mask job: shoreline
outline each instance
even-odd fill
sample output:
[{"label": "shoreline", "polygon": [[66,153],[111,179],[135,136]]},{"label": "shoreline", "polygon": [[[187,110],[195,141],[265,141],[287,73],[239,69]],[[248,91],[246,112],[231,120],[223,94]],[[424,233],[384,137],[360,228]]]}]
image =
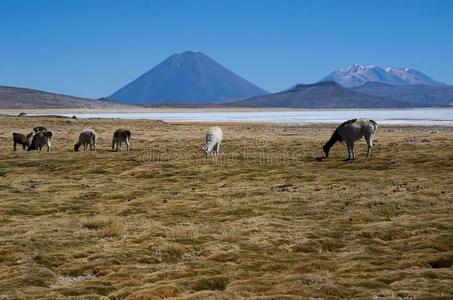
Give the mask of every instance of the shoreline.
[{"label": "shoreline", "polygon": [[[81,121],[86,122],[99,121],[103,120],[109,122],[119,121],[124,122],[136,122],[140,123],[144,122],[157,123],[162,123],[170,125],[179,125],[181,126],[188,125],[199,126],[197,125],[214,126],[253,126],[286,127],[315,128],[321,128],[334,127],[339,125],[339,122],[334,121],[316,122],[306,122],[302,123],[292,122],[277,122],[255,121],[220,121],[204,120],[196,121],[190,120],[172,121],[168,121],[156,119],[132,119],[110,118],[81,118],[74,120],[72,118],[58,115],[41,115],[37,116],[30,116],[22,117],[25,121],[28,117],[31,120],[55,121],[60,120],[64,120],[76,122]],[[412,128],[417,129],[423,129],[427,130],[442,129],[449,130],[453,128],[453,124],[431,123],[413,123],[409,122],[405,123],[393,123],[379,122],[378,125],[382,128],[408,129]],[[17,117],[9,115],[4,115],[0,114],[0,119],[5,118],[18,119]]]},{"label": "shoreline", "polygon": [[444,110],[453,110],[453,107],[443,107],[399,108],[315,108],[317,109],[299,108],[271,107],[188,107],[123,107],[121,108],[51,108],[47,109],[45,108],[26,108],[22,109],[14,108],[10,109],[0,108],[0,115],[9,114],[17,114],[24,112],[28,114],[32,113],[39,114],[66,114],[99,113],[165,113],[163,112],[175,113],[179,112],[184,113],[218,112],[310,112],[323,111],[327,112],[338,111],[397,111],[435,110],[439,109]]},{"label": "shoreline", "polygon": [[453,108],[399,109],[277,109],[270,108],[264,109],[253,109],[247,108],[235,109],[213,108],[144,108],[139,110],[135,109],[78,109],[74,110],[62,109],[10,110],[0,109],[0,115],[7,117],[18,117],[20,113],[25,112],[27,117],[71,118],[75,116],[79,119],[98,119],[149,120],[162,121],[170,123],[243,123],[259,124],[263,123],[297,125],[324,124],[338,124],[350,119],[363,118],[373,119],[381,125],[440,126],[453,127]]}]

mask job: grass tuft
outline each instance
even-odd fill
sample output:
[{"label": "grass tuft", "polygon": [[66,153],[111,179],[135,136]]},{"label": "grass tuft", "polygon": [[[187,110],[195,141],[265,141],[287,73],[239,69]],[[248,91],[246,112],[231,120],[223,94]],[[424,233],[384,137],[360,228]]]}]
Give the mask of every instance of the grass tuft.
[{"label": "grass tuft", "polygon": [[177,243],[171,242],[167,243],[166,243],[159,247],[159,251],[163,254],[165,254],[173,258],[179,258],[183,256],[185,252],[185,250],[183,246]]},{"label": "grass tuft", "polygon": [[217,290],[221,291],[225,290],[229,282],[228,278],[223,276],[214,276],[216,277],[211,277],[203,278],[195,282],[194,286],[193,284],[193,289],[196,291],[206,290],[210,290],[214,291]]},{"label": "grass tuft", "polygon": [[97,230],[100,237],[115,237],[120,238],[124,235],[125,231],[124,226],[120,218],[118,217],[98,216],[86,218],[82,221],[82,227],[93,230]]}]

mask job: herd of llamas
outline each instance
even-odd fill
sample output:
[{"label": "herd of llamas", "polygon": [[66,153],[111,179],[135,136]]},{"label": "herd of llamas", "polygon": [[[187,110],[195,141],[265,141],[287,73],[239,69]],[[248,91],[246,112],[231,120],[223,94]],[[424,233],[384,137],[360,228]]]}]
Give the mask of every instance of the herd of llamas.
[{"label": "herd of llamas", "polygon": [[[330,148],[338,142],[343,142],[347,145],[348,155],[347,160],[355,159],[354,142],[363,137],[367,144],[367,158],[370,157],[373,141],[377,128],[377,124],[374,120],[368,119],[353,119],[345,122],[338,126],[328,141],[323,145],[323,149],[326,159],[329,155]],[[23,149],[29,151],[36,150],[41,151],[43,147],[47,147],[47,151],[51,151],[53,133],[44,127],[39,126],[34,128],[30,134],[13,133],[13,149],[16,150],[17,144],[22,145]],[[208,129],[205,138],[205,144],[202,148],[205,155],[214,155],[216,156],[220,154],[220,148],[223,138],[223,133],[220,127],[212,127]],[[121,152],[123,143],[125,143],[127,152],[130,148],[131,138],[132,133],[129,129],[120,128],[115,131],[112,138],[112,150]],[[96,150],[96,134],[94,130],[86,129],[80,133],[78,141],[74,146],[74,151],[77,153],[82,145],[84,150]]]}]

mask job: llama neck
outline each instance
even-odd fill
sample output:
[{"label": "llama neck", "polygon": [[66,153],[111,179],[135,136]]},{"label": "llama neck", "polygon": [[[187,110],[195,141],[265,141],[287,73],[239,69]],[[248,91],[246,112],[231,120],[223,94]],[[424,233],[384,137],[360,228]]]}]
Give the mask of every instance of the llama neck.
[{"label": "llama neck", "polygon": [[326,142],[325,146],[330,149],[334,144],[342,140],[340,136],[337,131],[335,131],[330,139]]}]

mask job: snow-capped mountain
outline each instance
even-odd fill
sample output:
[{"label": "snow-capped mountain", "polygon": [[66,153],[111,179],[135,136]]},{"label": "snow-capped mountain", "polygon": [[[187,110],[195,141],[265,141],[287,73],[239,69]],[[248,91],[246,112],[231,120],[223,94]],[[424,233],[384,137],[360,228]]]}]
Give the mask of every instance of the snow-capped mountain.
[{"label": "snow-capped mountain", "polygon": [[399,78],[404,81],[406,85],[415,85],[419,84],[430,85],[443,85],[443,83],[434,80],[428,76],[416,70],[409,68],[401,68],[389,67],[385,69],[386,72],[395,76]]},{"label": "snow-capped mountain", "polygon": [[375,65],[366,66],[355,64],[346,68],[339,70],[333,72],[320,81],[334,81],[346,87],[352,87],[359,86],[370,81],[394,85],[413,85],[417,84],[432,85],[442,85],[443,83],[438,82],[424,74],[416,70],[408,68],[403,68],[389,67],[385,69]]}]

